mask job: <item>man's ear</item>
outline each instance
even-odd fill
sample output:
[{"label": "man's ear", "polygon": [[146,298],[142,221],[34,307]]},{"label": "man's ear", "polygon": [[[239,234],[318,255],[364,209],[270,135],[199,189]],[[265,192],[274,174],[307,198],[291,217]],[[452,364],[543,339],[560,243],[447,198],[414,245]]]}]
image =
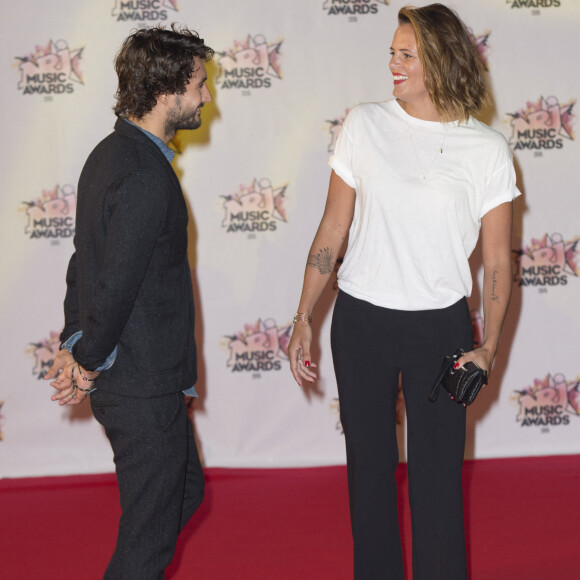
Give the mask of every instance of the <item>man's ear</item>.
[{"label": "man's ear", "polygon": [[166,93],[158,96],[157,99],[156,106],[159,106],[163,108],[172,108],[175,104],[176,95],[171,93]]}]

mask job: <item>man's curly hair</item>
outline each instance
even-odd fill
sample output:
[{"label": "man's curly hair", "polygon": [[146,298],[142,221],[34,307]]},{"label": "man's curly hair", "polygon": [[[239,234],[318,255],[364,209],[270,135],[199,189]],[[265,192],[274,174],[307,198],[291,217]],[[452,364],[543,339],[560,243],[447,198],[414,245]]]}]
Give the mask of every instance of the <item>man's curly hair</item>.
[{"label": "man's curly hair", "polygon": [[115,69],[118,77],[117,100],[114,111],[118,117],[141,119],[153,109],[159,96],[165,94],[183,94],[190,79],[194,74],[194,57],[198,57],[207,62],[213,57],[214,51],[204,44],[204,40],[199,37],[197,33],[184,27],[179,28],[173,23],[170,30],[161,26],[137,30],[125,40],[115,59]]}]

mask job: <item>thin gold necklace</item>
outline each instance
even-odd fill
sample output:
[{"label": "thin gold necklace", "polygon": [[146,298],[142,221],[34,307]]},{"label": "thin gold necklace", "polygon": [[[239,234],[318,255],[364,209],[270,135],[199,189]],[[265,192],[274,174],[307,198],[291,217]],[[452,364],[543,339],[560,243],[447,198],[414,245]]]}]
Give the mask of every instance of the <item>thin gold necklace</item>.
[{"label": "thin gold necklace", "polygon": [[439,147],[439,153],[436,152],[433,158],[427,168],[425,169],[422,164],[417,153],[416,148],[414,142],[412,130],[410,126],[408,125],[410,139],[411,143],[417,163],[421,173],[422,180],[426,180],[427,176],[432,168],[434,164],[439,157],[439,155],[443,155],[444,147],[448,132],[448,128],[446,124],[444,124],[444,132],[442,141]]}]

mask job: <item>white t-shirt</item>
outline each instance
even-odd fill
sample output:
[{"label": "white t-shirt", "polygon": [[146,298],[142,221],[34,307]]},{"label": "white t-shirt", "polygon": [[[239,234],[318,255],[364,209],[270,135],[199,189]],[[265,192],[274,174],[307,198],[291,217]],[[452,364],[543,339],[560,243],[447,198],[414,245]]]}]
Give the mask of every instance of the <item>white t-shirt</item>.
[{"label": "white t-shirt", "polygon": [[381,307],[402,310],[420,310],[444,308],[471,294],[472,282],[468,259],[477,242],[482,217],[491,209],[518,196],[511,152],[505,139],[501,134],[475,119],[459,124],[419,120],[407,114],[395,99],[384,102],[361,104],[352,109],[346,118],[329,163],[332,168],[345,182],[356,190],[354,217],[350,230],[348,248],[338,275],[338,285],[346,293]]}]

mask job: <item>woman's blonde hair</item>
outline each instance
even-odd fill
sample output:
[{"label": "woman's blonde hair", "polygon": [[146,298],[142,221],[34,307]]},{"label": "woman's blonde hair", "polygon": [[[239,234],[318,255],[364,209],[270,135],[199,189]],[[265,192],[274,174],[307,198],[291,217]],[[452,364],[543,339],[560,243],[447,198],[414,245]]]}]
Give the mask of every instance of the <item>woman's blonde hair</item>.
[{"label": "woman's blonde hair", "polygon": [[419,8],[405,6],[398,12],[399,25],[410,24],[413,28],[417,45],[418,55],[423,67],[424,82],[430,98],[442,121],[450,121],[454,120],[465,121],[480,110],[487,100],[487,90],[484,74],[484,67],[473,37],[455,12],[442,4],[436,3]]}]

